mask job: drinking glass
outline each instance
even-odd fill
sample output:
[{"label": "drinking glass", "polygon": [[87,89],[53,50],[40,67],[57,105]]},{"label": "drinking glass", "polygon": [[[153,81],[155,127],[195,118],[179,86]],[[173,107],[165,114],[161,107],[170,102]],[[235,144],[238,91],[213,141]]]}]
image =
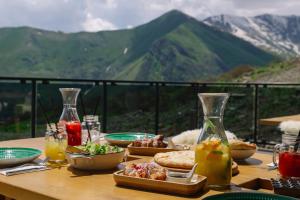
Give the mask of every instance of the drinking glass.
[{"label": "drinking glass", "polygon": [[96,115],[86,115],[83,117],[82,128],[82,143],[86,143],[88,138],[88,132],[90,132],[91,140],[93,142],[97,142],[100,138],[100,130],[101,126],[99,121],[99,117]]},{"label": "drinking glass", "polygon": [[[298,149],[295,150],[293,145],[282,143],[283,144],[279,144],[275,145],[273,153],[273,162],[275,166],[278,166],[278,170],[281,176],[287,178],[291,177],[295,177],[300,178],[300,150]],[[278,156],[278,160],[277,162],[277,158]]]},{"label": "drinking glass", "polygon": [[57,163],[61,163],[65,161],[65,151],[67,147],[67,137],[66,132],[65,132],[63,127],[59,128],[59,130],[57,130],[55,125],[54,124],[50,127],[48,126],[45,136],[45,155],[48,161],[51,162]]}]

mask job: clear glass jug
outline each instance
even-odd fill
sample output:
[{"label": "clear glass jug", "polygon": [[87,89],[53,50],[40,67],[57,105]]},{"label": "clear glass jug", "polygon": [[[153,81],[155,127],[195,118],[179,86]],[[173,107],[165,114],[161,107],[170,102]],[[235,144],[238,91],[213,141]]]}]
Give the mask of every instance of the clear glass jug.
[{"label": "clear glass jug", "polygon": [[229,93],[199,93],[198,95],[201,101],[203,109],[204,115],[204,121],[202,129],[195,148],[195,162],[199,164],[196,169],[196,173],[207,177],[208,186],[212,188],[225,188],[229,186],[231,181],[232,173],[232,164],[231,153],[228,141],[225,132],[223,125],[223,115],[226,103],[229,97]]},{"label": "clear glass jug", "polygon": [[81,125],[80,120],[78,116],[76,106],[78,94],[79,94],[80,90],[79,88],[61,88],[59,89],[62,95],[63,99],[63,111],[60,118],[59,123],[65,125],[65,129],[67,133],[68,143],[68,145],[74,146],[81,145],[82,141],[81,136]]}]

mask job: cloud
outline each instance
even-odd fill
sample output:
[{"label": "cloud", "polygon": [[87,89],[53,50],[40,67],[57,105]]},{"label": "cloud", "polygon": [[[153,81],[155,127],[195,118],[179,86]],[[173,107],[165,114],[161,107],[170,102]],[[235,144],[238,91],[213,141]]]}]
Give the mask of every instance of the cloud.
[{"label": "cloud", "polygon": [[82,24],[82,28],[83,26],[84,31],[93,32],[104,30],[112,30],[116,29],[115,25],[114,25],[110,22],[105,20],[98,17],[93,17],[92,14],[88,13],[87,12],[86,19]]},{"label": "cloud", "polygon": [[51,30],[59,30],[67,32],[108,30],[132,27],[145,23],[155,18],[172,9],[178,9],[200,20],[213,15],[226,14],[248,16],[253,16],[266,13],[281,15],[289,15],[291,14],[300,15],[300,0],[253,0],[249,1],[243,0],[154,0],[0,0],[0,27],[15,26],[31,26]]}]

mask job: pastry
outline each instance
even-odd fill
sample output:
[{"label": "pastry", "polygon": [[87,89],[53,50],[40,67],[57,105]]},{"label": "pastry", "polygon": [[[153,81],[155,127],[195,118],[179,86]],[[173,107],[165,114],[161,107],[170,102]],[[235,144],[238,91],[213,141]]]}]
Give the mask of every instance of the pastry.
[{"label": "pastry", "polygon": [[256,149],[256,144],[251,143],[247,142],[244,142],[240,140],[234,139],[236,140],[231,140],[229,141],[231,149],[234,150],[249,150]]},{"label": "pastry", "polygon": [[137,140],[132,143],[132,146],[135,147],[150,147],[161,148],[165,148],[167,145],[163,142],[164,136],[162,135],[158,135],[153,138],[145,138],[142,140]]},{"label": "pastry", "polygon": [[171,151],[173,152],[161,153],[157,153],[154,157],[155,162],[162,166],[174,168],[191,169],[193,166],[194,165],[195,153],[194,151]]}]

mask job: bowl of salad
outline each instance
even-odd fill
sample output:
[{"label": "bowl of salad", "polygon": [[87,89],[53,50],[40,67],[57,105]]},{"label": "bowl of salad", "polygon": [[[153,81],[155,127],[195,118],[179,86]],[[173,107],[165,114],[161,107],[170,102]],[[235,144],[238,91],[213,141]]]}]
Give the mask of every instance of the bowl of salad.
[{"label": "bowl of salad", "polygon": [[111,146],[107,144],[103,144],[93,143],[91,142],[84,146],[77,146],[75,147],[81,150],[85,153],[74,153],[66,152],[66,157],[71,167],[82,170],[105,170],[112,169],[116,168],[118,164],[122,162],[124,157],[125,151],[123,148],[116,146]]}]

